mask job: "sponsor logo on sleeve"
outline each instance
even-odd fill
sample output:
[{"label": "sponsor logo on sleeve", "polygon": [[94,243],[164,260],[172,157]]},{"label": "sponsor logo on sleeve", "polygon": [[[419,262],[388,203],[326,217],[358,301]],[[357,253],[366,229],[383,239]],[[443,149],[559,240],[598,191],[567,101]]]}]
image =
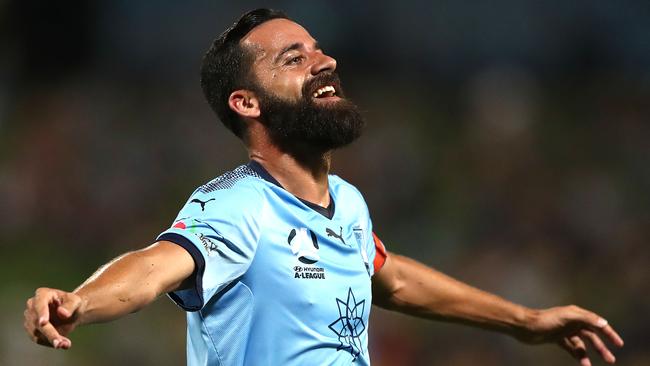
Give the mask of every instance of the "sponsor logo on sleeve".
[{"label": "sponsor logo on sleeve", "polygon": [[218,246],[214,241],[214,240],[205,235],[201,233],[197,233],[199,234],[195,234],[199,239],[201,243],[205,249],[209,257],[213,257],[217,255],[218,253]]}]

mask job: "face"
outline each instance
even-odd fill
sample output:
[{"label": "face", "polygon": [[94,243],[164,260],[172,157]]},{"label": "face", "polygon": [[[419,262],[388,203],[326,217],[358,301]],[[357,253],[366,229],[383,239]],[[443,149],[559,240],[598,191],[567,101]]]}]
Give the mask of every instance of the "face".
[{"label": "face", "polygon": [[364,122],[357,108],[344,97],[336,70],[336,61],[323,53],[316,42],[303,27],[287,19],[274,19],[257,27],[242,40],[242,45],[252,50],[256,56],[252,66],[256,87],[254,92],[259,101],[260,119],[266,126],[276,145],[288,153],[313,152],[320,153],[349,144],[360,135]]}]

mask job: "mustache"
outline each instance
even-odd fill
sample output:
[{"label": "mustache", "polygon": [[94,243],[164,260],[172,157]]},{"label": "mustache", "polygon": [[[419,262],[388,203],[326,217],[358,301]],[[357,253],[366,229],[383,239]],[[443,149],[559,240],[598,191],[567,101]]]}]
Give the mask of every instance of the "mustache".
[{"label": "mustache", "polygon": [[331,85],[335,88],[337,97],[344,98],[344,94],[341,85],[340,79],[338,74],[334,71],[330,72],[322,72],[318,74],[309,80],[304,83],[302,93],[305,98],[310,99],[309,97],[320,88],[326,85]]}]

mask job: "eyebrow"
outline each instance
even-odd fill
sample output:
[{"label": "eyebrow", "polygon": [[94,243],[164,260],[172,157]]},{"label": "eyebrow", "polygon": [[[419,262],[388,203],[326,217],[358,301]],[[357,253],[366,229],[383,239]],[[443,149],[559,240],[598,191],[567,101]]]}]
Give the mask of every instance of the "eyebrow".
[{"label": "eyebrow", "polygon": [[[280,53],[275,57],[273,63],[277,63],[283,55],[290,51],[303,49],[305,48],[303,43],[297,42],[292,44],[291,44],[282,49]],[[314,49],[319,50],[321,49],[319,43],[315,41],[314,45]]]}]

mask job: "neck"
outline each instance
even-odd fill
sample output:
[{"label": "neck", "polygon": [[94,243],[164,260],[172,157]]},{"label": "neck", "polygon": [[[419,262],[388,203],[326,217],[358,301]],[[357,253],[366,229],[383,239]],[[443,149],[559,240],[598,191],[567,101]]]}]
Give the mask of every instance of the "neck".
[{"label": "neck", "polygon": [[328,178],[331,162],[331,153],[329,152],[308,158],[299,160],[289,154],[280,151],[276,148],[272,149],[268,148],[263,150],[251,148],[249,150],[249,158],[259,163],[289,192],[297,197],[323,207],[328,207],[330,203],[330,199],[328,187]]}]

